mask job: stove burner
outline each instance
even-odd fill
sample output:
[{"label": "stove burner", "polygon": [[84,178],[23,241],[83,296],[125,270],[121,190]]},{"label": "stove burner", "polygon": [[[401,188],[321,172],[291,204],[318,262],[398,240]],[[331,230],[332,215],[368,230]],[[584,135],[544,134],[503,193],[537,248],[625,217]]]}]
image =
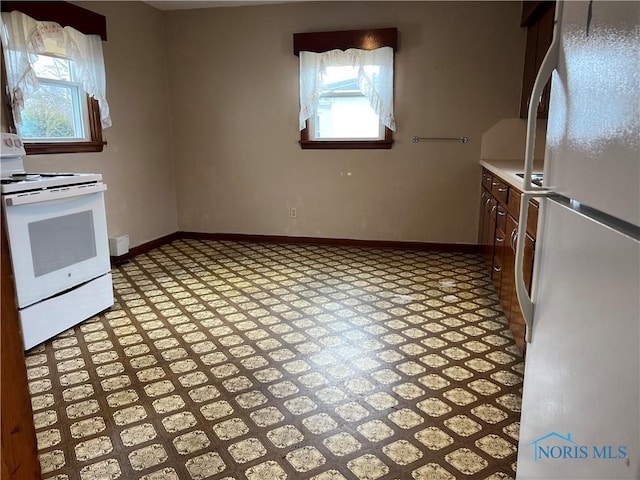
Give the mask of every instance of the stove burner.
[{"label": "stove burner", "polygon": [[33,180],[41,177],[41,175],[37,173],[15,173],[11,175],[11,178],[15,178],[19,181],[24,180]]},{"label": "stove burner", "polygon": [[77,176],[77,173],[55,172],[46,172],[42,173],[38,172],[21,172],[19,173],[15,173],[10,176],[14,177],[23,178],[51,177]]},{"label": "stove burner", "polygon": [[[533,173],[531,176],[531,182],[536,185],[542,187],[543,185],[543,174],[539,174]],[[516,175],[521,178],[525,178],[523,173],[517,173]]]},{"label": "stove burner", "polygon": [[6,172],[5,176],[0,177],[1,187],[0,191],[3,195],[12,194],[34,190],[43,190],[80,184],[101,182],[102,178],[101,174],[85,173],[55,172],[26,172],[22,170],[15,170]]},{"label": "stove burner", "polygon": [[80,174],[74,173],[36,173],[23,172],[19,173],[13,173],[8,177],[4,177],[0,179],[1,184],[8,184],[21,182],[28,181],[36,181],[47,178],[66,177],[78,176]]},{"label": "stove burner", "polygon": [[76,176],[79,174],[75,173],[41,173],[37,174],[40,175],[42,177],[59,177],[72,176]]}]

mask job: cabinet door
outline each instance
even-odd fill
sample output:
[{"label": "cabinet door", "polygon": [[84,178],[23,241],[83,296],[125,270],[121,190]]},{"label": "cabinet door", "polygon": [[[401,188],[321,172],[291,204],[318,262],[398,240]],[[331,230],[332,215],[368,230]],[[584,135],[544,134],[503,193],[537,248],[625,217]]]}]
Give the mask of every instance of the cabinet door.
[{"label": "cabinet door", "polygon": [[480,203],[479,223],[478,230],[478,244],[483,248],[485,242],[484,235],[487,229],[486,227],[486,223],[488,220],[486,213],[486,209],[485,205],[488,200],[488,193],[483,187],[482,189]]},{"label": "cabinet door", "polygon": [[[508,263],[507,248],[508,244],[504,230],[497,226],[495,237],[495,256],[493,264],[492,280],[495,276],[494,285],[505,315],[509,319],[510,301],[510,293],[508,284],[509,280],[509,272],[513,270],[513,266]],[[498,213],[500,213],[501,208],[498,206]]]},{"label": "cabinet door", "polygon": [[[511,304],[509,322],[509,326],[518,347],[524,353],[526,345],[524,337],[526,326],[515,290],[515,282],[512,286],[513,292],[511,298]],[[523,271],[525,284],[530,294],[531,290],[531,285],[535,244],[533,238],[527,234],[525,241],[525,246],[523,264]],[[517,225],[514,220],[514,224],[516,229],[515,231],[512,251],[515,256],[515,241],[517,240]]]},{"label": "cabinet door", "polygon": [[[540,66],[545,55],[548,50],[552,40],[555,11],[555,2],[538,2],[534,12],[530,15],[527,26],[527,36],[525,52],[525,60],[523,74],[520,114],[521,119],[527,117],[530,95]],[[546,118],[548,114],[550,91],[550,81],[545,87],[538,106],[538,116]]]},{"label": "cabinet door", "polygon": [[533,238],[528,234],[526,235],[525,244],[523,262],[524,281],[528,291],[531,295],[531,285],[532,281],[533,267],[535,252],[535,242]]},{"label": "cabinet door", "polygon": [[537,227],[538,219],[539,205],[533,201],[530,201],[528,207],[528,213],[527,226],[526,230],[528,235],[535,239],[537,235]]},{"label": "cabinet door", "polygon": [[[538,23],[538,34],[536,52],[536,74],[552,42],[554,22],[555,12],[555,4],[544,11]],[[547,119],[549,110],[551,85],[550,79],[544,87],[538,106],[538,117]]]},{"label": "cabinet door", "polygon": [[[520,350],[524,350],[525,323],[520,310],[515,287],[515,242],[517,238],[518,224],[514,217],[508,214],[506,231],[507,237],[507,247],[505,251],[505,265],[505,271],[503,279],[503,291],[505,295],[504,302],[508,304],[505,308],[505,314],[509,321],[509,327]],[[506,313],[507,309],[509,313]]]},{"label": "cabinet door", "polygon": [[526,325],[518,301],[517,295],[513,294],[511,298],[511,315],[509,321],[509,326],[516,344],[522,353],[524,353],[526,345],[525,339]]},{"label": "cabinet door", "polygon": [[494,243],[496,227],[496,218],[497,202],[493,197],[489,196],[489,200],[486,204],[486,217],[487,215],[486,229],[484,236],[485,242],[484,246],[485,252],[485,259],[488,265],[493,268],[494,247]]}]

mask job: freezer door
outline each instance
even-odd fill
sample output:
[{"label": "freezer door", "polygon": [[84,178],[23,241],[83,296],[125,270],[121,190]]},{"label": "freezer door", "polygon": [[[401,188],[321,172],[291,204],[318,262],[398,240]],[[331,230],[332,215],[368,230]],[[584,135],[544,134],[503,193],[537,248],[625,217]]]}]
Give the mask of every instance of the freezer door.
[{"label": "freezer door", "polygon": [[640,348],[640,243],[550,200],[543,200],[543,234],[538,246],[538,272],[534,295],[535,306],[532,339],[527,351],[517,469],[517,479],[640,479]]},{"label": "freezer door", "polygon": [[545,159],[545,185],[561,195],[571,198],[635,225],[640,225],[640,9],[640,2],[634,1],[612,2],[608,1],[563,1],[560,51],[557,69],[552,76],[552,88]]}]

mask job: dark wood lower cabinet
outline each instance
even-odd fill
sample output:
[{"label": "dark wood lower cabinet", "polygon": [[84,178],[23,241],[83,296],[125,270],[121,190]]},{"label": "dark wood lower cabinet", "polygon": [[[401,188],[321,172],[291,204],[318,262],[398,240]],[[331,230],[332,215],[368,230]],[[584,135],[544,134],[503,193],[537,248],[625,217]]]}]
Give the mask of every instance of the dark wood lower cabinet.
[{"label": "dark wood lower cabinet", "polygon": [[1,291],[0,379],[1,429],[1,480],[38,480],[42,478],[38,454],[27,376],[21,331],[18,315],[9,249],[5,234],[6,228],[4,216],[1,218],[2,227],[0,233],[1,279],[0,283]]},{"label": "dark wood lower cabinet", "polygon": [[488,268],[492,268],[493,264],[494,248],[495,216],[495,212],[497,208],[497,201],[492,197],[488,191],[483,188],[481,199],[480,224],[479,228],[478,241],[484,256]]},{"label": "dark wood lower cabinet", "polygon": [[[518,230],[516,215],[519,209],[521,192],[509,185],[505,193],[505,184],[500,178],[483,169],[483,186],[481,195],[480,218],[478,240],[484,254],[487,265],[490,270],[491,278],[502,307],[517,345],[524,354],[526,345],[525,340],[525,324],[518,301],[515,284],[515,253]],[[537,213],[537,204],[529,203],[530,221],[534,216],[534,221],[528,222],[525,243],[523,274],[527,288],[530,292],[533,267]],[[495,185],[492,190],[484,187],[487,185]],[[497,198],[491,192],[497,192]],[[497,184],[500,188],[496,189]]]},{"label": "dark wood lower cabinet", "polygon": [[[524,352],[526,344],[524,339],[526,327],[517,296],[515,280],[515,256],[516,244],[518,236],[518,223],[511,215],[507,215],[507,229],[509,240],[509,244],[504,251],[503,261],[506,267],[504,275],[507,279],[503,284],[500,293],[501,302],[506,316],[509,320],[509,325],[517,345]],[[533,266],[534,250],[535,241],[527,232],[525,240],[525,246],[523,264],[523,274],[526,287],[530,292]]]}]

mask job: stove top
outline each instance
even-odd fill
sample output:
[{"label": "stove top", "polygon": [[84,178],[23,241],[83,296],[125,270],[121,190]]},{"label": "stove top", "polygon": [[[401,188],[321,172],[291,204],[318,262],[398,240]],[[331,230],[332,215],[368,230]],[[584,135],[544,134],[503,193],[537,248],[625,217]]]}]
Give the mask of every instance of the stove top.
[{"label": "stove top", "polygon": [[22,192],[32,190],[37,190],[74,185],[86,183],[95,183],[102,180],[102,174],[82,173],[47,172],[43,173],[20,172],[0,177],[0,193],[5,194]]},{"label": "stove top", "polygon": [[102,182],[102,174],[84,173],[52,172],[26,172],[23,159],[26,154],[23,144],[18,135],[0,131],[0,191],[2,195],[69,186],[81,184]]},{"label": "stove top", "polygon": [[[543,185],[543,174],[533,173],[532,172],[531,178],[531,182],[536,185],[542,187]],[[524,178],[524,173],[516,173],[517,177]]]}]

